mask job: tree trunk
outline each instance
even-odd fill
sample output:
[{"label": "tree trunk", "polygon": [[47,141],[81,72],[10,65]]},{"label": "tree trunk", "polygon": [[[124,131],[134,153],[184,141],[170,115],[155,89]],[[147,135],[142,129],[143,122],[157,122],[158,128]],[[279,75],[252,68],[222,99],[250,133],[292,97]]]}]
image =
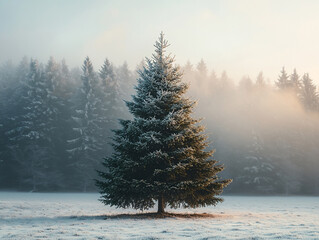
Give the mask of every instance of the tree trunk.
[{"label": "tree trunk", "polygon": [[165,211],[164,212],[165,204],[163,195],[160,195],[158,199],[158,209],[157,213],[164,213]]}]

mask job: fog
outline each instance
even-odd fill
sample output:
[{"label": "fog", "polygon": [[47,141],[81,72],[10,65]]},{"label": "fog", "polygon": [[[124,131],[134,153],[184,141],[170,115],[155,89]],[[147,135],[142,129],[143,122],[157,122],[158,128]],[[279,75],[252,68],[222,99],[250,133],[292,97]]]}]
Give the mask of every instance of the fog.
[{"label": "fog", "polygon": [[36,58],[45,63],[50,56],[54,56],[58,59],[65,58],[70,67],[76,67],[81,65],[84,58],[89,55],[97,65],[102,65],[106,55],[117,65],[121,65],[126,60],[130,68],[134,69],[136,64],[153,51],[152,44],[160,32],[164,32],[171,43],[171,51],[176,57],[178,64],[183,65],[189,60],[197,62],[204,58],[209,68],[221,73],[226,68],[230,77],[236,81],[240,80],[243,75],[256,76],[262,69],[266,79],[276,79],[280,68],[284,65],[288,69],[298,68],[300,73],[310,72],[317,85],[319,77],[318,62],[318,50],[319,35],[317,29],[319,21],[318,13],[319,9],[319,2],[311,0],[303,1],[249,0],[234,1],[230,0],[202,0],[199,5],[197,1],[187,0],[179,0],[173,1],[165,0],[160,2],[143,0],[135,1],[96,0],[92,1],[83,0],[73,1],[12,0],[0,2],[0,64],[10,59],[17,64],[23,56]]},{"label": "fog", "polygon": [[[31,191],[96,191],[93,180],[103,158],[111,153],[110,140],[111,130],[118,127],[118,118],[132,118],[123,101],[131,98],[138,75],[136,70],[143,66],[143,59],[153,53],[153,43],[162,30],[171,44],[169,51],[176,55],[176,62],[184,73],[183,81],[190,84],[187,96],[198,101],[194,114],[195,118],[201,118],[211,142],[209,147],[215,149],[214,158],[226,167],[221,176],[233,179],[233,183],[224,191],[230,194],[319,194],[319,100],[317,87],[319,83],[318,56],[318,46],[319,36],[317,32],[319,3],[315,1],[232,1],[178,1],[161,1],[161,3],[146,1],[47,1],[35,0],[25,1],[0,1],[0,189]],[[98,127],[98,132],[86,130],[83,124],[85,93],[94,92],[91,101],[99,107],[92,120]],[[91,69],[95,80],[93,85],[88,86],[85,82],[85,73]],[[83,150],[89,149],[89,155],[83,154]]]},{"label": "fog", "polygon": [[[189,71],[189,65],[186,69],[185,79],[189,81],[191,85],[189,95],[199,100],[196,115],[204,117],[203,121],[212,142],[212,146],[216,149],[215,158],[225,165],[226,169],[224,174],[228,177],[232,177],[234,181],[227,191],[241,193],[282,193],[287,194],[310,193],[318,193],[318,179],[317,170],[319,166],[319,139],[319,120],[318,107],[311,110],[304,104],[302,91],[289,88],[280,90],[276,85],[277,79],[268,83],[260,78],[243,77],[236,86],[231,79],[227,78],[225,72],[222,76],[210,75],[205,72],[201,74],[195,64],[194,70]],[[318,106],[318,100],[315,101]]]},{"label": "fog", "polygon": [[[70,69],[65,61],[58,61],[51,57],[45,64],[32,59],[23,58],[19,64],[5,63],[0,70],[1,110],[0,127],[1,140],[0,159],[0,189],[36,191],[96,191],[93,180],[96,176],[95,169],[100,169],[102,159],[111,154],[110,142],[111,130],[118,127],[117,118],[127,119],[131,117],[123,101],[131,98],[138,75],[136,71],[143,63],[138,64],[135,70],[130,70],[126,64],[118,66],[106,60],[102,66],[95,66],[88,57],[81,67]],[[261,73],[255,78],[244,77],[236,84],[225,71],[219,74],[208,70],[205,62],[202,60],[193,66],[190,62],[180,68],[184,72],[183,80],[190,85],[187,96],[198,101],[193,117],[203,118],[202,123],[206,128],[205,132],[209,136],[210,148],[215,150],[214,158],[226,167],[221,176],[233,179],[233,183],[226,189],[226,193],[241,194],[319,194],[319,180],[317,172],[319,165],[319,110],[318,93],[308,74],[298,77],[298,72],[293,73],[279,72],[279,78],[267,82]],[[85,112],[84,104],[87,98],[85,92],[91,92],[89,100],[103,105],[96,105],[95,115],[88,117]],[[85,84],[85,73],[91,65],[93,73],[97,81],[89,86]],[[85,121],[93,121],[98,127],[96,133]],[[297,76],[297,86],[292,85],[293,76]],[[286,80],[285,85],[279,83]],[[38,115],[39,107],[42,113]]]}]

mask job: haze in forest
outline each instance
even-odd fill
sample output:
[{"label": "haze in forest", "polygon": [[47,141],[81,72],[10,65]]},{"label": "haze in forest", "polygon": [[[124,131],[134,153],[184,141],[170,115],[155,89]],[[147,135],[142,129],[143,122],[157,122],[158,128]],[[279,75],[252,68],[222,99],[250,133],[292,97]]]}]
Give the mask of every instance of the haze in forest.
[{"label": "haze in forest", "polygon": [[[184,74],[183,81],[190,84],[187,96],[198,101],[194,114],[195,118],[202,118],[210,142],[209,149],[217,149],[213,157],[226,167],[221,176],[235,180],[225,192],[244,194],[319,194],[319,178],[317,172],[319,165],[319,106],[318,87],[319,82],[317,32],[319,3],[315,1],[199,1],[163,1],[159,2],[143,1],[14,1],[0,1],[0,189],[36,191],[96,191],[93,180],[103,158],[111,153],[109,142],[112,129],[118,127],[117,118],[132,118],[123,101],[131,99],[138,76],[137,70],[143,67],[145,57],[150,57],[153,51],[153,44],[162,30],[170,44],[167,52],[176,55],[176,61]],[[89,91],[91,101],[105,104],[98,112],[97,119],[105,124],[85,137],[94,139],[91,147],[96,151],[88,157],[81,152],[85,147],[79,143],[85,103]],[[39,106],[51,114],[41,117],[31,116],[28,111],[35,106]],[[39,142],[35,130],[26,125],[26,118],[36,128],[41,125],[45,141]],[[93,86],[85,84],[86,70],[90,68],[95,81]],[[36,92],[47,93],[38,96]],[[25,134],[25,129],[31,132]]]},{"label": "haze in forest", "polygon": [[281,67],[285,66],[289,72],[298,67],[300,74],[309,72],[316,83],[319,83],[319,74],[318,65],[319,59],[318,48],[319,36],[317,29],[319,21],[319,2],[312,0],[303,1],[249,0],[233,1],[229,0],[201,1],[182,0],[171,1],[165,0],[160,2],[143,0],[137,1],[114,0],[104,1],[99,0],[91,1],[82,0],[72,1],[10,0],[12,1],[0,1],[0,64],[10,59],[17,63],[24,55],[45,61],[52,55],[58,59],[65,58],[71,67],[79,66],[86,55],[91,57],[93,62],[101,66],[106,55],[117,65],[121,64],[126,60],[132,70],[146,56],[152,51],[152,43],[160,31],[164,31],[172,44],[170,49],[176,56],[176,61],[183,66],[187,61],[198,62],[202,57],[206,62],[209,69],[221,74],[223,70],[227,70],[231,78],[237,81],[244,75],[255,76],[263,70],[265,78],[272,81],[276,78]]},{"label": "haze in forest", "polygon": [[[110,146],[111,129],[118,129],[118,119],[132,119],[123,100],[130,100],[138,80],[138,72],[129,70],[126,64],[118,66],[106,59],[102,66],[93,65],[89,58],[85,58],[81,67],[70,69],[65,61],[61,62],[52,58],[43,63],[31,59],[23,58],[19,65],[5,64],[0,68],[0,144],[0,189],[7,189],[41,191],[96,191],[93,179],[97,178],[95,169],[100,169],[102,159],[112,153]],[[221,176],[234,179],[233,183],[225,191],[230,193],[277,194],[319,194],[319,180],[317,172],[319,165],[318,157],[319,133],[319,101],[317,88],[307,74],[299,76],[297,71],[290,73],[284,69],[279,73],[280,77],[271,84],[264,79],[262,72],[254,78],[244,77],[236,85],[224,71],[221,75],[208,72],[204,60],[196,64],[188,63],[179,69],[184,73],[183,81],[190,84],[187,96],[198,101],[194,114],[194,118],[203,118],[202,123],[206,128],[205,132],[209,138],[209,149],[216,149],[214,158],[226,167]],[[93,115],[88,118],[86,104],[97,105]],[[88,68],[94,81],[90,84],[86,83]],[[137,68],[143,68],[143,62]],[[95,124],[86,125],[91,122]]]}]

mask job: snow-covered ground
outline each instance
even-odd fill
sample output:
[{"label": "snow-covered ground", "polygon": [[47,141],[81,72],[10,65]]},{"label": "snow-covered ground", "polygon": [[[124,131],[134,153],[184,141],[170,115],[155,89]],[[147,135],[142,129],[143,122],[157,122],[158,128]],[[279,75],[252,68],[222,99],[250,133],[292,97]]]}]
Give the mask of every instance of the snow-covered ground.
[{"label": "snow-covered ground", "polygon": [[319,197],[256,197],[224,196],[225,202],[215,207],[200,208],[195,210],[177,209],[172,212],[203,212],[215,214],[216,218],[193,218],[189,219],[181,218],[151,219],[105,219],[104,215],[123,213],[136,213],[131,209],[122,210],[105,206],[97,200],[99,196],[98,194],[68,193],[22,193],[0,192],[0,239],[273,239],[277,238],[286,239],[319,239]]}]

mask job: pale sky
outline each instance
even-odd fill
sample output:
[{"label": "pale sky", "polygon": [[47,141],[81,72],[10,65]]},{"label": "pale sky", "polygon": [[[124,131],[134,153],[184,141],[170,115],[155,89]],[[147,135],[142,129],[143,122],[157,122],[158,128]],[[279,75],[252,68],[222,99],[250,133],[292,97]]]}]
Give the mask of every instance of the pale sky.
[{"label": "pale sky", "polygon": [[195,65],[202,57],[210,70],[214,69],[219,75],[224,69],[236,82],[244,75],[249,75],[253,80],[261,69],[271,81],[276,79],[283,65],[289,73],[296,67],[299,74],[309,72],[313,80],[319,85],[319,1],[313,0],[264,0],[215,0],[199,0],[195,1],[185,0],[106,0],[102,1],[94,0],[0,0],[0,64],[9,59],[17,63],[24,55],[46,62],[51,55],[58,59],[65,58],[69,66],[80,66],[87,55],[92,59],[95,68],[99,68],[105,57],[117,65],[121,64],[126,60],[132,70],[146,56],[150,57],[154,50],[153,44],[162,30],[171,44],[169,51],[176,56],[177,63],[183,65],[189,60]]}]

